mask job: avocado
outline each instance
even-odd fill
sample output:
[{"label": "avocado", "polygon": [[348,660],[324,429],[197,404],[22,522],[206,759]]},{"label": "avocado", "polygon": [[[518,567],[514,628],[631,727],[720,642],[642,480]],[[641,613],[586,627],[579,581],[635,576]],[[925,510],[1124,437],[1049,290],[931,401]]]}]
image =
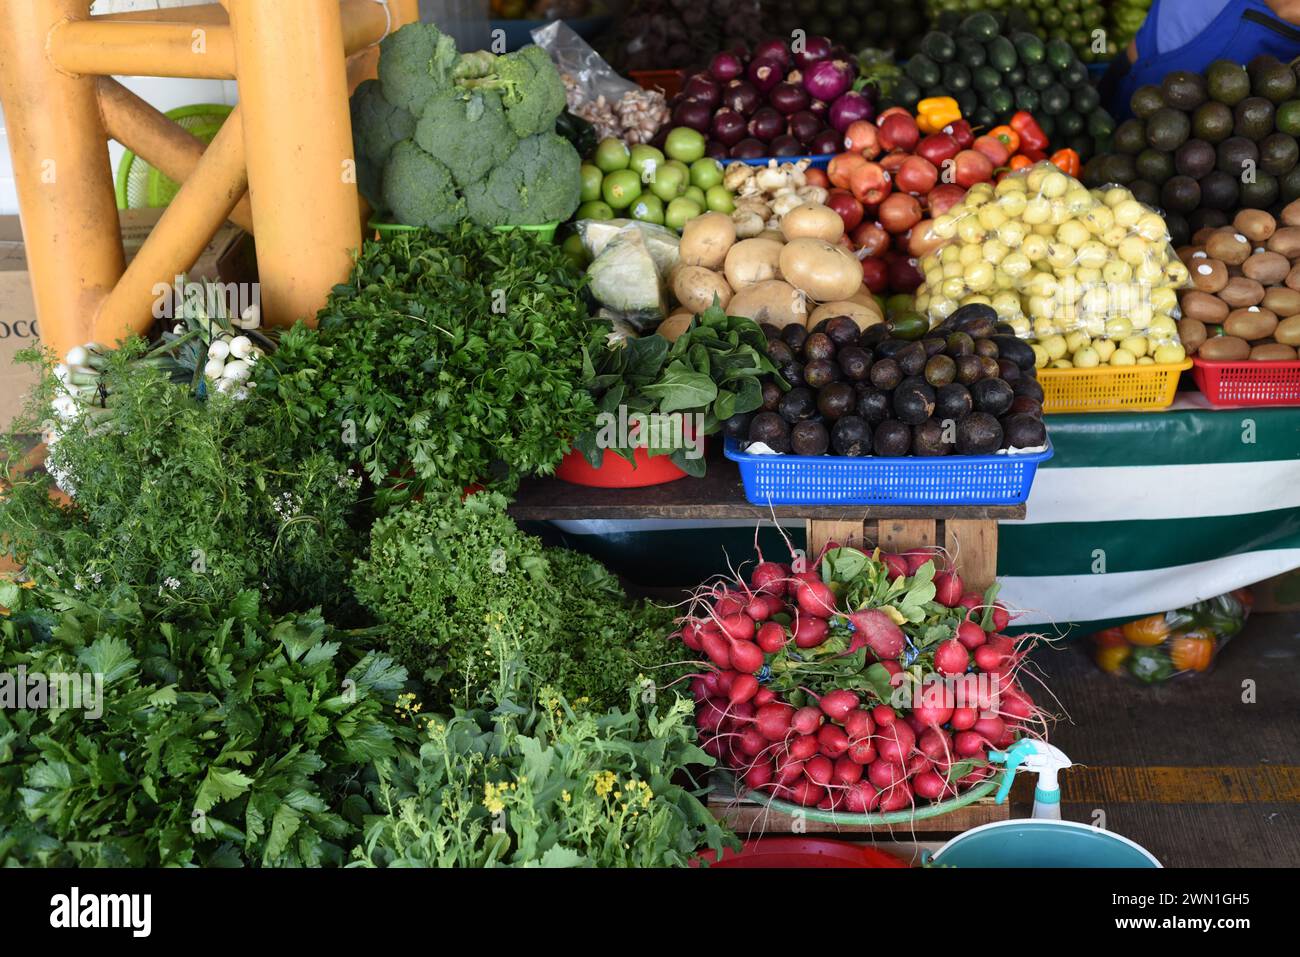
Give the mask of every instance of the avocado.
[{"label": "avocado", "polygon": [[835,363],[829,359],[822,358],[812,360],[806,363],[803,373],[805,385],[809,388],[815,390],[819,390],[839,379],[839,370]]},{"label": "avocado", "polygon": [[804,364],[796,359],[784,364],[779,367],[782,376],[791,387],[799,387],[805,385],[805,380],[803,375],[804,369]]},{"label": "avocado", "polygon": [[1166,107],[1160,86],[1148,85],[1140,88],[1133,94],[1130,103],[1130,107],[1134,115],[1141,119],[1148,119],[1158,111]]},{"label": "avocado", "polygon": [[1234,136],[1219,144],[1217,150],[1217,168],[1221,171],[1240,178],[1251,164],[1258,164],[1259,152],[1257,144],[1249,139],[1238,136]]},{"label": "avocado", "polygon": [[790,430],[790,444],[793,454],[801,456],[819,456],[826,453],[830,444],[830,437],[824,424],[819,421],[801,421]]},{"label": "avocado", "polygon": [[[1000,378],[985,378],[974,384],[970,390],[975,409],[980,412],[984,412],[996,417],[1005,414],[1014,399],[1014,393],[1010,384]],[[1011,360],[1000,360],[1008,362]]]},{"label": "avocado", "polygon": [[1005,447],[1023,449],[1041,447],[1047,443],[1047,435],[1045,425],[1040,419],[1029,414],[1021,413],[1006,416],[1001,422]]},{"label": "avocado", "polygon": [[1115,130],[1115,122],[1112,116],[1104,109],[1098,107],[1089,114],[1087,125],[1087,134],[1095,140],[1101,140],[1111,136]]},{"label": "avocado", "polygon": [[953,443],[946,440],[950,434],[948,429],[942,421],[936,418],[931,418],[913,427],[912,432],[912,450],[914,455],[924,457],[935,457],[951,454]]},{"label": "avocado", "polygon": [[1161,189],[1152,182],[1145,180],[1137,180],[1127,185],[1137,202],[1152,208],[1157,208],[1161,206]]},{"label": "avocado", "polygon": [[869,384],[864,386],[857,393],[857,404],[856,408],[857,416],[874,426],[888,418],[890,413],[891,403],[889,394]]},{"label": "avocado", "polygon": [[876,455],[883,457],[902,457],[907,455],[910,449],[912,436],[910,427],[896,420],[890,419],[882,422],[875,427],[872,444]]},{"label": "avocado", "polygon": [[1166,75],[1161,85],[1162,94],[1166,104],[1173,108],[1189,112],[1193,111],[1208,100],[1207,83],[1202,75],[1186,70],[1175,70]]},{"label": "avocado", "polygon": [[956,382],[937,388],[935,406],[935,417],[941,420],[946,419],[959,420],[973,411],[974,406],[970,391],[967,387]]},{"label": "avocado", "polygon": [[761,387],[762,407],[763,411],[777,411],[780,400],[784,393],[780,386],[770,378],[763,382]]},{"label": "avocado", "polygon": [[859,335],[859,329],[857,323],[850,317],[846,315],[832,317],[828,320],[825,331],[838,348],[856,343]]},{"label": "avocado", "polygon": [[1275,126],[1278,131],[1294,136],[1300,136],[1300,99],[1292,99],[1278,106],[1275,116]]},{"label": "avocado", "polygon": [[1207,208],[1203,206],[1189,217],[1189,225],[1193,235],[1205,228],[1216,229],[1226,226],[1231,222],[1232,218],[1228,213],[1221,210]]},{"label": "avocado", "polygon": [[1147,142],[1150,147],[1165,152],[1172,153],[1182,146],[1190,136],[1191,126],[1187,114],[1169,107],[1163,107],[1147,119]]},{"label": "avocado", "polygon": [[842,382],[831,384],[820,390],[817,397],[817,409],[824,418],[832,421],[851,413],[855,408],[857,401],[857,394],[852,385]]},{"label": "avocado", "polygon": [[784,327],[781,335],[784,342],[793,350],[797,353],[801,351],[808,335],[806,327],[799,324],[791,324]]},{"label": "avocado", "polygon": [[754,414],[747,412],[735,414],[723,423],[723,432],[726,437],[742,440],[747,439]]},{"label": "avocado", "polygon": [[969,334],[959,331],[955,331],[948,336],[945,346],[947,355],[955,359],[964,356],[974,354],[974,340]]},{"label": "avocado", "polygon": [[1003,434],[1001,426],[996,417],[984,412],[975,412],[958,422],[957,433],[957,453],[963,455],[990,455],[996,452],[1002,445]]},{"label": "avocado", "polygon": [[1104,184],[1113,183],[1126,186],[1138,179],[1136,167],[1135,157],[1124,153],[1116,153],[1101,158],[1102,165],[1099,171],[1100,181]]},{"label": "avocado", "polygon": [[1010,360],[1018,365],[1024,372],[1029,372],[1035,368],[1036,357],[1031,347],[1023,341],[1011,335],[998,335],[989,338],[998,346],[1000,357]]},{"label": "avocado", "polygon": [[957,376],[957,382],[965,386],[971,386],[982,378],[984,374],[981,357],[973,355],[960,356],[956,358]]},{"label": "avocado", "polygon": [[883,340],[876,345],[874,351],[876,360],[885,359],[894,359],[898,353],[909,345],[909,341],[899,338],[890,337]]},{"label": "avocado", "polygon": [[1292,170],[1300,159],[1300,146],[1293,136],[1279,132],[1268,136],[1259,144],[1260,158],[1260,170],[1275,176],[1284,176]]},{"label": "avocado", "polygon": [[926,352],[925,348],[919,341],[910,343],[896,354],[894,358],[905,376],[919,376],[923,371],[929,357]]},{"label": "avocado", "polygon": [[1177,175],[1168,180],[1164,185],[1161,192],[1161,206],[1167,211],[1180,214],[1188,214],[1198,208],[1201,202],[1201,189],[1197,180],[1185,175]]},{"label": "avocado", "polygon": [[902,381],[894,391],[892,398],[893,413],[896,418],[908,425],[916,425],[933,415],[936,397],[934,390],[921,377],[911,376]]},{"label": "avocado", "polygon": [[1174,158],[1174,165],[1177,173],[1198,180],[1208,175],[1215,167],[1217,156],[1214,147],[1204,140],[1192,139],[1179,148]]},{"label": "avocado", "polygon": [[1279,201],[1285,205],[1293,202],[1300,197],[1300,165],[1279,179],[1280,189]]},{"label": "avocado", "polygon": [[842,347],[837,354],[837,361],[844,376],[848,380],[854,382],[866,381],[872,361],[870,354],[864,349],[854,344]]},{"label": "avocado", "polygon": [[1268,55],[1262,55],[1252,60],[1247,70],[1251,78],[1252,92],[1254,96],[1265,98],[1274,104],[1280,104],[1294,96],[1297,88],[1296,76],[1288,65]]},{"label": "avocado", "polygon": [[848,415],[841,418],[836,422],[831,434],[831,443],[836,454],[848,457],[860,457],[870,455],[872,451],[872,429],[869,423],[857,416]]},{"label": "avocado", "polygon": [[1235,119],[1232,108],[1222,103],[1212,100],[1203,104],[1194,113],[1192,119],[1192,136],[1213,144],[1217,144],[1232,135]]},{"label": "avocado", "polygon": [[956,309],[949,318],[949,322],[955,329],[975,335],[971,330],[986,323],[993,323],[997,321],[997,311],[987,303],[970,303]]},{"label": "avocado", "polygon": [[884,391],[892,391],[902,381],[903,375],[898,363],[892,358],[879,359],[872,365],[869,376],[872,385]]},{"label": "avocado", "polygon": [[1240,188],[1240,202],[1243,208],[1260,209],[1268,209],[1277,204],[1280,193],[1280,186],[1278,178],[1260,169],[1256,173],[1253,182],[1243,182]]},{"label": "avocado", "polygon": [[788,391],[779,403],[778,409],[779,413],[784,420],[792,425],[798,422],[813,418],[817,413],[817,405],[813,391],[806,387],[796,387]]},{"label": "avocado", "polygon": [[806,339],[803,348],[803,355],[809,362],[821,359],[833,359],[836,352],[836,347],[832,339],[822,331],[812,332]]},{"label": "avocado", "polygon": [[1210,64],[1206,71],[1207,91],[1212,99],[1233,108],[1242,100],[1251,95],[1252,84],[1250,76],[1242,65],[1228,60],[1218,60]]},{"label": "avocado", "polygon": [[[1172,154],[1148,148],[1137,156],[1135,162],[1135,168],[1140,179],[1149,181],[1155,184],[1162,184],[1175,175],[1175,160]],[[1213,161],[1213,152],[1211,148],[1211,164]]]},{"label": "avocado", "polygon": [[1258,142],[1274,132],[1276,107],[1266,98],[1252,96],[1240,102],[1235,109],[1234,135],[1243,137]]},{"label": "avocado", "polygon": [[1013,384],[1013,391],[1017,397],[1027,397],[1042,403],[1044,399],[1044,390],[1035,376],[1025,376]]},{"label": "avocado", "polygon": [[874,323],[863,330],[857,343],[865,350],[872,350],[889,337],[891,330],[889,323]]},{"label": "avocado", "polygon": [[750,442],[762,442],[780,454],[788,453],[791,447],[789,426],[781,416],[774,412],[765,411],[755,415],[751,423],[748,437]]},{"label": "avocado", "polygon": [[1114,149],[1120,153],[1132,155],[1136,155],[1147,148],[1147,137],[1146,124],[1142,119],[1130,118],[1119,125],[1114,132]]}]

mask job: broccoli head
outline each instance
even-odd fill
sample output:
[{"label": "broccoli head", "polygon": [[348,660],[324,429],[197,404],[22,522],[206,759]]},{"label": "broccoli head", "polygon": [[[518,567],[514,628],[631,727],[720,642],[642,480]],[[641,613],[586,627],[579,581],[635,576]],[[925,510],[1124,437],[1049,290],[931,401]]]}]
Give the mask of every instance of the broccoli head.
[{"label": "broccoli head", "polygon": [[470,219],[484,226],[540,224],[567,219],[577,208],[580,198],[579,155],[568,141],[552,132],[544,132],[520,140],[513,152],[484,178],[466,187],[464,191]]},{"label": "broccoli head", "polygon": [[357,189],[374,210],[382,210],[385,206],[383,195],[383,166],[363,155],[359,154],[355,157]]},{"label": "broccoli head", "polygon": [[383,202],[400,223],[437,229],[452,225],[464,218],[466,213],[465,201],[457,195],[452,175],[446,166],[410,140],[403,140],[394,147],[383,173]]},{"label": "broccoli head", "polygon": [[540,47],[530,45],[515,53],[496,58],[491,72],[485,75],[459,80],[464,86],[476,89],[494,89],[501,92],[507,119],[516,136],[522,138],[539,133],[553,131],[555,122],[566,106],[565,87],[557,69],[546,52]]},{"label": "broccoli head", "polygon": [[393,147],[399,142],[412,136],[417,122],[410,112],[390,103],[384,95],[378,80],[366,80],[358,86],[350,101],[354,148],[358,160],[364,158],[382,167]]},{"label": "broccoli head", "polygon": [[518,143],[518,139],[508,125],[500,94],[490,90],[468,93],[458,90],[440,92],[428,102],[415,130],[414,140],[423,150],[442,162],[451,172],[458,185],[463,187],[486,176],[489,170],[505,160]]},{"label": "broccoli head", "polygon": [[451,86],[459,58],[454,39],[443,34],[431,23],[415,22],[405,26],[381,40],[378,73],[385,97],[392,103],[418,118],[427,102],[434,94]]}]

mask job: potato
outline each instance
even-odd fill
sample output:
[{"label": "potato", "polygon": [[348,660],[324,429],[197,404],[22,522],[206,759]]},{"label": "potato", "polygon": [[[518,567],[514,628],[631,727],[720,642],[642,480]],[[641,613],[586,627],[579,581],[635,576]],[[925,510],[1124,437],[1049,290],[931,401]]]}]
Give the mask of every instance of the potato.
[{"label": "potato", "polygon": [[1268,251],[1277,253],[1284,256],[1289,260],[1300,259],[1300,227],[1290,226],[1277,230],[1264,246]]},{"label": "potato", "polygon": [[729,315],[749,318],[758,323],[769,323],[780,329],[792,324],[806,325],[807,315],[807,298],[787,282],[780,280],[769,280],[745,288],[733,296],[726,310]]},{"label": "potato", "polygon": [[760,238],[769,240],[784,244],[785,238],[778,228],[768,228],[763,230],[755,236],[750,238]]},{"label": "potato", "polygon": [[1231,336],[1221,336],[1208,339],[1199,349],[1199,357],[1208,361],[1242,361],[1249,358],[1251,350],[1249,343],[1242,339]]},{"label": "potato", "polygon": [[1188,354],[1195,354],[1207,338],[1207,332],[1205,324],[1199,320],[1192,318],[1184,318],[1178,322],[1178,334],[1181,341]]},{"label": "potato", "polygon": [[684,265],[716,269],[722,266],[728,252],[736,240],[736,226],[729,215],[719,212],[709,212],[688,221],[684,226],[679,248],[680,260]]},{"label": "potato", "polygon": [[838,301],[824,304],[817,307],[808,318],[807,325],[811,328],[824,319],[829,319],[837,316],[846,315],[853,319],[858,326],[859,330],[864,330],[869,327],[884,321],[883,316],[878,308],[874,309],[851,301]]},{"label": "potato", "polygon": [[1276,343],[1267,343],[1252,347],[1249,358],[1254,361],[1295,361],[1297,357],[1296,349],[1288,345]]},{"label": "potato", "polygon": [[727,279],[733,290],[738,291],[747,286],[764,281],[781,278],[779,265],[780,257],[784,244],[769,239],[753,238],[740,241],[731,247],[726,256],[724,270]]},{"label": "potato", "polygon": [[1207,258],[1196,260],[1187,266],[1193,283],[1199,291],[1209,293],[1217,293],[1227,285],[1229,278],[1226,266],[1219,260]]},{"label": "potato", "polygon": [[1289,317],[1300,313],[1300,293],[1284,286],[1276,286],[1266,290],[1265,296],[1261,303],[1263,307],[1271,311],[1280,317]]},{"label": "potato", "polygon": [[1207,324],[1221,324],[1230,312],[1229,306],[1219,297],[1198,291],[1192,290],[1183,293],[1181,297],[1182,310],[1185,316]]},{"label": "potato", "polygon": [[1228,265],[1241,265],[1249,258],[1253,251],[1252,245],[1245,236],[1228,227],[1217,231],[1205,242],[1206,250],[1210,258],[1217,259]]},{"label": "potato", "polygon": [[725,310],[732,297],[732,290],[721,275],[705,267],[688,265],[680,268],[675,272],[672,287],[673,294],[681,305],[696,314],[702,313],[711,306],[716,297]]},{"label": "potato", "polygon": [[1268,338],[1274,334],[1278,324],[1277,316],[1271,312],[1256,306],[1248,309],[1238,309],[1231,312],[1223,325],[1228,336],[1234,336],[1250,341]]},{"label": "potato", "polygon": [[803,238],[821,239],[829,243],[836,243],[844,234],[844,224],[842,218],[833,210],[819,203],[804,203],[787,212],[781,219],[781,232],[787,241]]},{"label": "potato", "polygon": [[685,331],[695,317],[690,311],[679,309],[671,314],[660,323],[655,332],[663,338],[673,343]]},{"label": "potato", "polygon": [[1219,291],[1218,296],[1232,309],[1245,308],[1259,304],[1265,296],[1265,290],[1262,284],[1255,280],[1242,276],[1231,277],[1225,288]]},{"label": "potato", "polygon": [[1243,209],[1237,215],[1233,222],[1234,229],[1243,235],[1251,242],[1257,245],[1269,239],[1277,229],[1277,221],[1265,211],[1249,209]]},{"label": "potato", "polygon": [[1282,223],[1287,226],[1300,226],[1300,199],[1292,202],[1283,209],[1279,218]]},{"label": "potato", "polygon": [[1281,320],[1274,332],[1274,338],[1280,343],[1295,347],[1300,346],[1300,315]]},{"label": "potato", "polygon": [[788,243],[782,251],[779,259],[781,273],[785,280],[817,302],[845,300],[861,288],[863,281],[862,266],[858,259],[845,248],[817,239],[801,238]]},{"label": "potato", "polygon": [[1245,276],[1255,280],[1266,286],[1274,285],[1282,282],[1290,271],[1291,265],[1287,257],[1275,252],[1264,252],[1254,254],[1248,258],[1242,266],[1242,270]]}]

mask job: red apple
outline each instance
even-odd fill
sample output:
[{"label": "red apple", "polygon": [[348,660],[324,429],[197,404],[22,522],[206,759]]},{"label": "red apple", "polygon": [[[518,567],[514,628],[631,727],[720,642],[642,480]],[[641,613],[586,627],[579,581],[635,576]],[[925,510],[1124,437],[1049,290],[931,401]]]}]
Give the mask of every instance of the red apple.
[{"label": "red apple", "polygon": [[901,149],[911,152],[920,140],[920,132],[915,120],[911,115],[905,112],[888,113],[880,121],[879,141],[882,148],[887,151]]},{"label": "red apple", "polygon": [[943,242],[932,229],[933,220],[923,219],[909,232],[908,241],[908,252],[911,257],[920,259],[942,246]]},{"label": "red apple", "polygon": [[893,187],[891,175],[880,165],[872,162],[866,162],[852,173],[850,187],[854,197],[865,205],[879,205],[892,191]]},{"label": "red apple", "polygon": [[975,139],[974,133],[969,122],[963,119],[948,125],[941,131],[954,137],[961,149],[970,149]]},{"label": "red apple", "polygon": [[991,181],[994,171],[994,166],[987,156],[975,150],[963,150],[955,159],[955,175],[954,180],[957,185],[968,189],[978,183]]},{"label": "red apple", "polygon": [[889,287],[890,270],[885,260],[878,258],[867,258],[862,260],[862,266],[865,286],[874,294],[879,295],[884,293]]},{"label": "red apple", "polygon": [[923,219],[923,212],[919,200],[908,193],[894,192],[880,204],[879,215],[881,225],[889,232],[896,235],[906,232]]},{"label": "red apple", "polygon": [[926,204],[931,216],[936,217],[947,213],[965,197],[966,189],[953,183],[943,183],[936,186],[928,195]]},{"label": "red apple", "polygon": [[896,150],[879,159],[880,164],[891,176],[895,175],[905,162],[912,154],[902,150]]},{"label": "red apple", "polygon": [[937,133],[926,137],[919,142],[916,148],[916,155],[923,157],[936,167],[942,167],[945,160],[952,159],[961,151],[961,147],[952,135],[945,133]]},{"label": "red apple", "polygon": [[846,233],[851,232],[863,221],[864,210],[862,204],[847,190],[837,188],[830,190],[825,204],[838,214],[843,221]]},{"label": "red apple", "polygon": [[873,220],[865,220],[852,231],[851,237],[857,249],[863,251],[866,256],[871,257],[879,256],[889,248],[891,238],[889,233],[877,222]]},{"label": "red apple", "polygon": [[889,269],[889,286],[895,293],[913,293],[924,281],[915,258],[893,253],[886,257]]},{"label": "red apple", "polygon": [[927,195],[937,184],[939,175],[936,166],[928,160],[918,155],[913,155],[906,158],[895,175],[895,182],[899,190],[917,196]]}]

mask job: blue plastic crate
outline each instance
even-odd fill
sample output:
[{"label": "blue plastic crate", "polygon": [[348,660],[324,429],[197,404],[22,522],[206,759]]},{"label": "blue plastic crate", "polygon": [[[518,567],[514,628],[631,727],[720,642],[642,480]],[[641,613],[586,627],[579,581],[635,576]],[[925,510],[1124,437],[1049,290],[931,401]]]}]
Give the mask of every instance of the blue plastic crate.
[{"label": "blue plastic crate", "polygon": [[738,441],[728,438],[724,446],[724,455],[738,464],[748,501],[758,505],[885,505],[1015,505],[1027,501],[1038,465],[1054,455],[1050,443],[1044,452],[1013,455],[922,457],[867,457],[760,455],[743,452]]}]

